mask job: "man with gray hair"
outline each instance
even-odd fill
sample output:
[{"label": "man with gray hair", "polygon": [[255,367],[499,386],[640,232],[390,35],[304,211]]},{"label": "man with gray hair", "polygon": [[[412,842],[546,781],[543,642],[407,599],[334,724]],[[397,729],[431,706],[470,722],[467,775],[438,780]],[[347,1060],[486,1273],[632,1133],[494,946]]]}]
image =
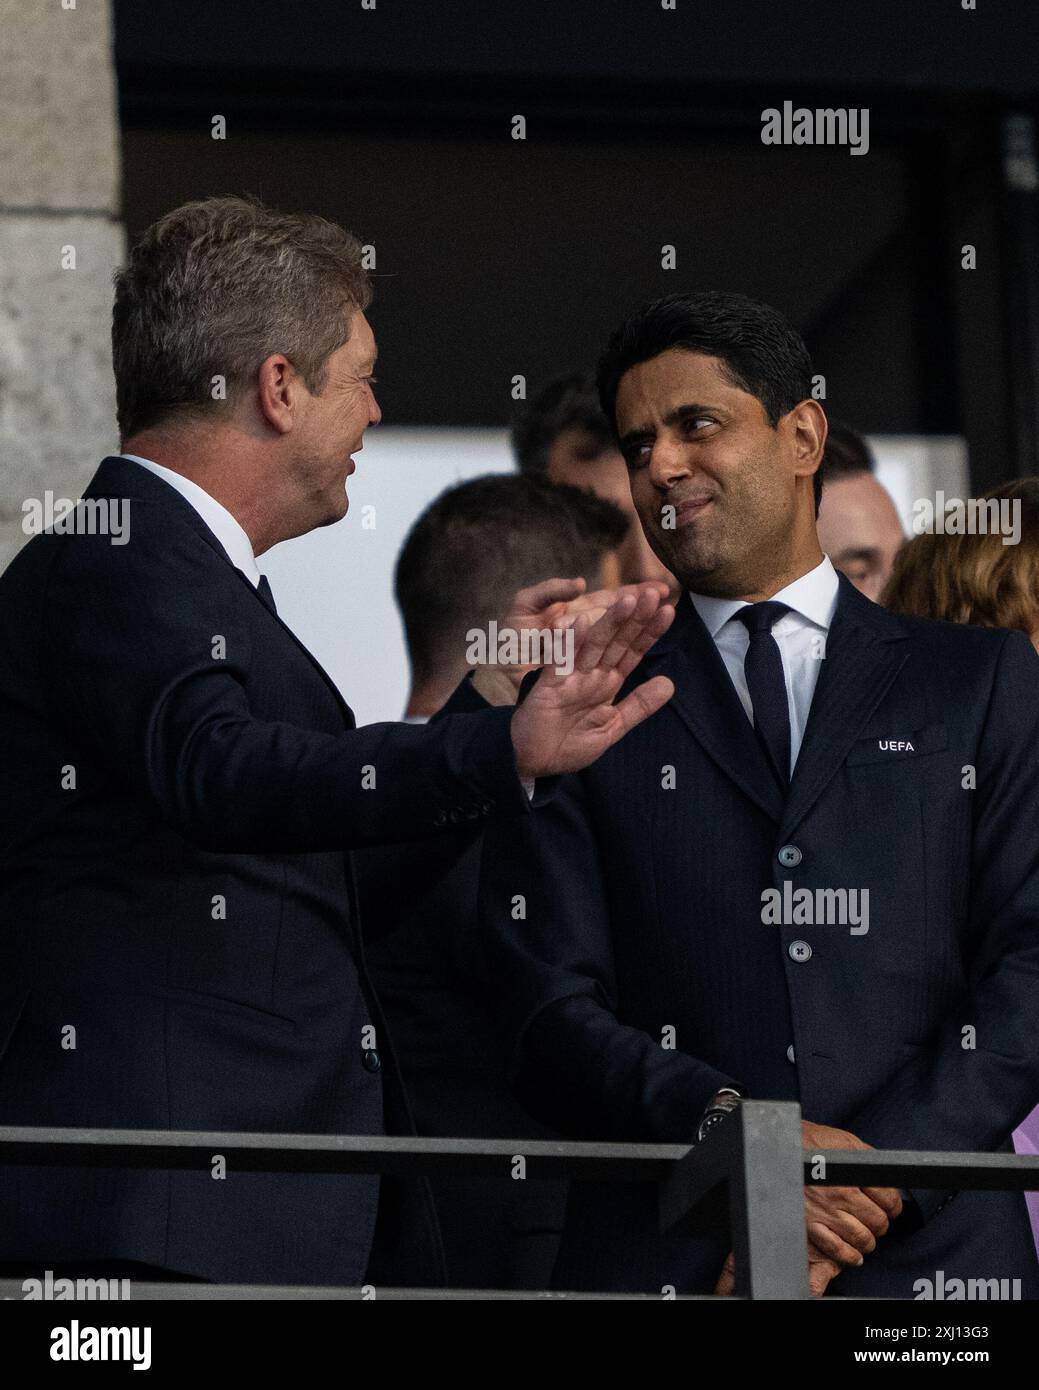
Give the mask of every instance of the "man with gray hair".
[{"label": "man with gray hair", "polygon": [[[428,728],[383,723],[359,729],[337,688],[279,616],[255,558],[279,542],[340,520],[348,508],[345,486],[367,427],[381,418],[372,390],[376,343],[364,313],[370,293],[356,240],[320,217],[276,214],[249,200],[224,198],[184,205],[148,229],[116,281],[113,345],[122,454],[103,460],[85,496],[129,505],[128,544],[75,526],[35,536],[0,579],[5,662],[0,678],[0,757],[12,788],[0,812],[0,1125],[377,1135],[409,1128],[398,1073],[366,974],[355,905],[350,848],[428,836],[502,815],[527,817],[551,791],[537,780],[586,765],[670,697],[669,681],[651,681],[615,706],[619,686],[674,614],[651,585],[622,589],[598,618],[577,614],[573,674],[547,669],[524,704],[447,717]],[[248,1172],[220,1152],[202,1169],[6,1167],[0,1181],[0,1259],[34,1267],[84,1266],[91,1275],[165,1272],[238,1283],[438,1282],[441,1262],[426,1191],[355,1174]],[[556,580],[520,595],[517,613],[575,600],[582,583]]]}]

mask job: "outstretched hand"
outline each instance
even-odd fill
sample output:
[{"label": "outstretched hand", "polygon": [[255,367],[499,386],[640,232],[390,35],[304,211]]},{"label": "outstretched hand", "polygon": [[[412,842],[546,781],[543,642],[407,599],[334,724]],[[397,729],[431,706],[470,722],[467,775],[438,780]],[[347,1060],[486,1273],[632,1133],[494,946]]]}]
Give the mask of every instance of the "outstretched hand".
[{"label": "outstretched hand", "polygon": [[513,717],[511,729],[518,773],[525,780],[580,770],[591,763],[639,723],[658,711],[674,693],[673,683],[663,675],[638,685],[618,705],[613,702],[623,683],[653,643],[666,631],[674,617],[674,608],[665,602],[664,585],[649,583],[624,587],[608,602],[603,594],[589,595],[588,610],[567,614],[567,624],[573,627],[574,661],[570,674],[547,666]]}]

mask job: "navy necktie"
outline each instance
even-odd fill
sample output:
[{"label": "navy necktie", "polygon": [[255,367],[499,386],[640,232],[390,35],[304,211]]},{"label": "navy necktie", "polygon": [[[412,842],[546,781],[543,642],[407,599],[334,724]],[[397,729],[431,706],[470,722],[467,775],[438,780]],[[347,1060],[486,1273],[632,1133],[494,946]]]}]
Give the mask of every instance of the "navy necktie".
[{"label": "navy necktie", "polygon": [[780,650],[772,631],[774,624],[791,609],[781,602],[769,601],[748,605],[734,614],[749,630],[749,643],[743,666],[754,713],[754,726],[781,786],[785,790],[789,787],[791,742],[788,702]]},{"label": "navy necktie", "polygon": [[274,614],[278,613],[270,584],[266,576],[261,574],[257,588],[257,592],[265,604]]}]

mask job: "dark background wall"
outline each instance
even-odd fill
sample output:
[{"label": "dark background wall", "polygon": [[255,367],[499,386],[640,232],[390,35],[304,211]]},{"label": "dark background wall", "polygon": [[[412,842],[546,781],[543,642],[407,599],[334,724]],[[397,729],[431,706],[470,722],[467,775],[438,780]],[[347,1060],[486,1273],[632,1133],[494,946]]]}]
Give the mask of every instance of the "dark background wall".
[{"label": "dark background wall", "polygon": [[[739,289],[775,302],[800,326],[827,381],[828,409],[872,432],[965,433],[976,488],[1037,466],[1021,453],[1021,386],[1013,388],[1018,267],[1000,165],[1000,124],[1008,112],[1032,112],[1039,69],[1039,7],[978,0],[979,12],[963,11],[958,0],[823,4],[767,0],[679,0],[673,13],[654,0],[599,3],[378,0],[374,12],[351,0],[311,0],[296,10],[263,2],[188,0],[115,1],[124,145],[124,208],[130,236],[177,202],[204,194],[250,191],[279,206],[314,209],[343,222],[377,249],[376,299],[371,316],[380,344],[380,396],[388,422],[502,425],[511,413],[510,381],[519,372],[534,387],[552,373],[592,361],[605,335],[628,307],[660,293],[707,286]],[[840,148],[762,146],[760,114],[787,99],[808,106],[869,106],[870,153],[859,158]],[[960,246],[978,247],[978,270],[960,269]],[[677,269],[661,270],[660,247],[675,245]],[[527,117],[526,141],[509,137],[514,114]],[[209,138],[216,113],[227,117],[227,140]]]}]

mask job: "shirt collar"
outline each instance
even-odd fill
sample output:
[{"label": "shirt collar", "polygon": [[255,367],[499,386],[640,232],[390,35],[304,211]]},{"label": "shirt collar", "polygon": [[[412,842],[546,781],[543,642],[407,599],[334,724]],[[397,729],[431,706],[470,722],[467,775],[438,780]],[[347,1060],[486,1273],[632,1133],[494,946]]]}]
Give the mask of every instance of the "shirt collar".
[{"label": "shirt collar", "polygon": [[142,457],[123,453],[119,456],[131,460],[162,479],[180,493],[198,513],[219,542],[233,565],[245,574],[255,588],[259,583],[260,576],[251,542],[247,534],[235,517],[221,504],[194,482],[173,470]]},{"label": "shirt collar", "polygon": [[[819,565],[772,596],[773,600],[783,602],[794,612],[824,631],[828,631],[832,623],[837,603],[839,586],[837,574],[829,558],[825,554]],[[723,626],[741,609],[747,605],[745,600],[721,598],[689,592],[689,597],[712,637],[716,638]]]}]

